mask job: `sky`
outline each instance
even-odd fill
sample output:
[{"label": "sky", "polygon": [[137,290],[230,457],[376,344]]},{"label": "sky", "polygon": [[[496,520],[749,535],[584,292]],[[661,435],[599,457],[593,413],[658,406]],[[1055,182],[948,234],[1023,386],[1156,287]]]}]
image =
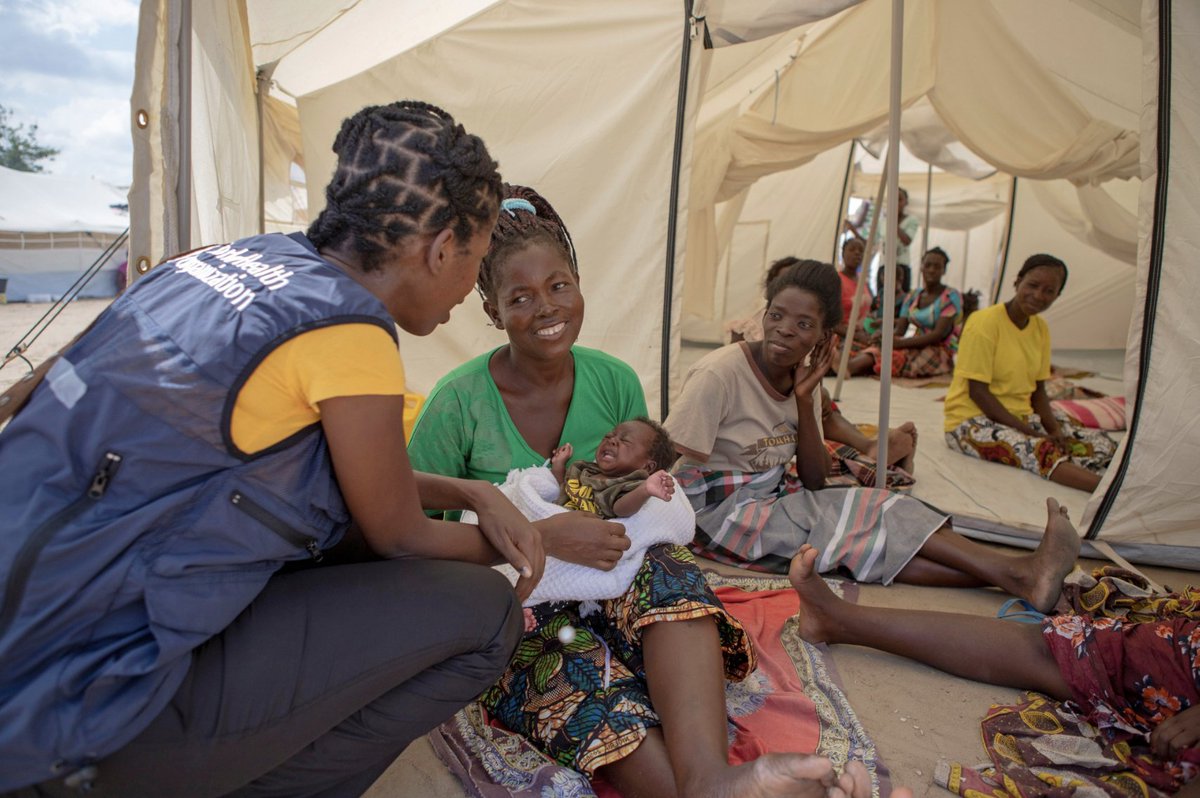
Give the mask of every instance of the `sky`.
[{"label": "sky", "polygon": [[62,150],[53,161],[43,162],[46,173],[78,177],[93,177],[124,188],[131,182],[132,152],[129,100],[133,81],[139,0],[0,0],[0,103],[10,111],[9,124],[37,125],[37,143]]}]

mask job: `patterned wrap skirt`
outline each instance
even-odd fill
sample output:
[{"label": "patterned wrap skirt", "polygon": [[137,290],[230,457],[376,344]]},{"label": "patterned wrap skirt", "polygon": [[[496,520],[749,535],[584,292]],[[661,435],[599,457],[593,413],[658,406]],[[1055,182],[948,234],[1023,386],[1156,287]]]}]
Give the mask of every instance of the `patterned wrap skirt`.
[{"label": "patterned wrap skirt", "polygon": [[[502,678],[479,699],[490,714],[508,728],[526,737],[554,761],[592,777],[598,769],[626,757],[637,748],[652,727],[662,725],[649,700],[642,654],[641,632],[648,624],[712,617],[717,627],[727,680],[743,681],[755,669],[755,657],[747,634],[710,589],[691,552],[677,545],[662,544],[650,548],[630,588],[619,598],[593,603],[546,603],[532,608],[537,627],[525,634]],[[561,633],[566,626],[574,628],[574,635]]]},{"label": "patterned wrap skirt", "polygon": [[[1043,636],[1078,705],[1090,721],[1108,741],[1143,746],[1151,731],[1166,719],[1200,703],[1197,681],[1200,676],[1200,621],[1186,617],[1162,617],[1150,622],[1134,623],[1112,618],[1072,614],[1049,617],[1044,623]],[[1200,749],[1191,747],[1172,760],[1164,762],[1130,755],[1127,760],[1139,777],[1159,789],[1174,790],[1180,781],[1194,780],[1200,766]]]},{"label": "patterned wrap skirt", "polygon": [[860,581],[890,583],[937,529],[945,524],[949,517],[908,496],[874,488],[828,487],[811,492],[782,465],[764,472],[713,471],[699,466],[687,466],[675,471],[675,477],[697,513],[697,534],[692,547],[705,556],[726,563],[774,573],[787,573],[791,558],[807,542],[822,552],[816,566],[821,573],[844,569]]},{"label": "patterned wrap skirt", "polygon": [[[951,349],[945,342],[919,348],[893,349],[892,356],[892,377],[911,379],[924,378],[952,374],[954,369],[954,357]],[[861,350],[874,358],[874,373],[879,376],[882,372],[882,352],[880,346],[872,346]]]},{"label": "patterned wrap skirt", "polygon": [[[1102,431],[1080,427],[1061,411],[1055,410],[1054,415],[1060,429],[1069,439],[1069,452],[1063,452],[1050,438],[1030,436],[981,415],[965,420],[954,429],[945,433],[945,439],[948,446],[970,456],[987,461],[1000,463],[1024,469],[1048,479],[1058,465],[1068,460],[1094,473],[1102,473],[1110,463],[1117,447],[1116,441]],[[1026,421],[1037,430],[1044,433],[1045,428],[1037,414],[1032,414]]]}]

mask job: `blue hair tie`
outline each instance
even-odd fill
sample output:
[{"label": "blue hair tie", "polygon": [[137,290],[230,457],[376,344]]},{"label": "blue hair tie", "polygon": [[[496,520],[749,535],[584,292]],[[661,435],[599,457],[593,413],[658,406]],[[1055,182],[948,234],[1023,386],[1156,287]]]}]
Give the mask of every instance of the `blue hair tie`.
[{"label": "blue hair tie", "polygon": [[515,217],[517,210],[523,210],[536,216],[537,214],[535,207],[527,199],[515,198],[507,198],[502,201],[500,205],[501,210],[508,212],[510,216]]}]

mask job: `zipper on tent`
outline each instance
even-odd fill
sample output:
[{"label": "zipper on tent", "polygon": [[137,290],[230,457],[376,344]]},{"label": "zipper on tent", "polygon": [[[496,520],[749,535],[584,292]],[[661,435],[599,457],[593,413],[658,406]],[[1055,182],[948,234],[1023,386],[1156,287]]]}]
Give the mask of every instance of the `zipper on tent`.
[{"label": "zipper on tent", "polygon": [[676,250],[677,226],[681,173],[681,168],[691,44],[703,26],[703,18],[694,17],[692,0],[684,0],[685,21],[680,64],[680,78],[677,99],[677,114],[673,150],[669,201],[663,305],[660,364],[660,419],[666,419],[669,410],[671,327]]},{"label": "zipper on tent", "polygon": [[1139,353],[1138,386],[1132,417],[1128,423],[1128,431],[1121,460],[1085,536],[1089,540],[1098,538],[1101,527],[1117,498],[1131,459],[1146,388],[1162,269],[1169,168],[1171,89],[1171,0],[1159,0],[1159,62],[1158,101],[1156,149],[1157,172],[1152,236]]}]

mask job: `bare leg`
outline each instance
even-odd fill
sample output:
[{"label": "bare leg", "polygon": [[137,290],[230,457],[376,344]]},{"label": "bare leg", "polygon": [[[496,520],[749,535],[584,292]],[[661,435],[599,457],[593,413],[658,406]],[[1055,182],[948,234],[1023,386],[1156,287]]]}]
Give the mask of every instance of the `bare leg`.
[{"label": "bare leg", "polygon": [[801,599],[799,632],[806,641],[862,645],[912,659],[957,676],[1004,686],[1038,691],[1058,699],[1071,698],[1070,691],[1042,638],[1041,627],[967,615],[857,606],[837,598],[813,569],[818,552],[806,543],[792,562],[789,578]]},{"label": "bare leg", "polygon": [[[899,428],[889,430],[888,437],[889,444],[888,451],[889,466],[897,465],[911,473],[913,457],[915,453],[916,443],[916,434],[912,422],[907,422]],[[871,440],[867,448],[862,450],[866,454],[877,461],[878,440]]]},{"label": "bare leg", "polygon": [[906,584],[943,587],[987,587],[991,585],[978,578],[950,567],[925,558],[918,554],[897,574],[897,581]]},{"label": "bare leg", "polygon": [[869,375],[873,373],[875,360],[870,354],[858,354],[851,357],[848,362],[847,370],[851,376]]},{"label": "bare leg", "polygon": [[[1043,613],[1051,610],[1059,600],[1063,578],[1074,568],[1080,549],[1080,539],[1063,508],[1052,497],[1047,500],[1048,522],[1041,543],[1031,555],[1008,556],[969,540],[954,532],[947,525],[933,534],[919,551],[920,556],[968,575],[1027,600]],[[897,581],[908,582],[909,578],[907,566],[897,576]]]},{"label": "bare leg", "polygon": [[[690,798],[766,798],[770,796],[808,796],[824,798],[829,788],[852,789],[851,798],[861,797],[861,786],[855,778],[845,784],[836,778],[828,758],[796,754],[768,754],[749,764],[734,767],[728,764],[723,668],[716,625],[711,618],[652,623],[642,631],[648,685],[653,704],[663,723],[661,735],[651,735],[632,755],[603,769],[603,773],[626,796],[686,796]],[[675,779],[669,790],[662,785],[663,749]]]},{"label": "bare leg", "polygon": [[657,798],[661,796],[672,796],[678,793],[661,728],[652,728],[645,739],[632,753],[618,761],[600,769],[598,773],[611,783],[624,798]]},{"label": "bare leg", "polygon": [[1100,475],[1094,473],[1072,462],[1062,461],[1054,468],[1049,477],[1050,481],[1069,487],[1086,491],[1090,493],[1094,492],[1098,486],[1101,479]]},{"label": "bare leg", "polygon": [[[838,410],[833,410],[823,422],[824,437],[828,440],[848,445],[877,461],[878,441],[863,434],[856,425],[849,421]],[[889,431],[889,465],[898,465],[911,473],[912,459],[915,450],[917,437],[915,427],[912,422],[906,422],[899,427]]]}]

